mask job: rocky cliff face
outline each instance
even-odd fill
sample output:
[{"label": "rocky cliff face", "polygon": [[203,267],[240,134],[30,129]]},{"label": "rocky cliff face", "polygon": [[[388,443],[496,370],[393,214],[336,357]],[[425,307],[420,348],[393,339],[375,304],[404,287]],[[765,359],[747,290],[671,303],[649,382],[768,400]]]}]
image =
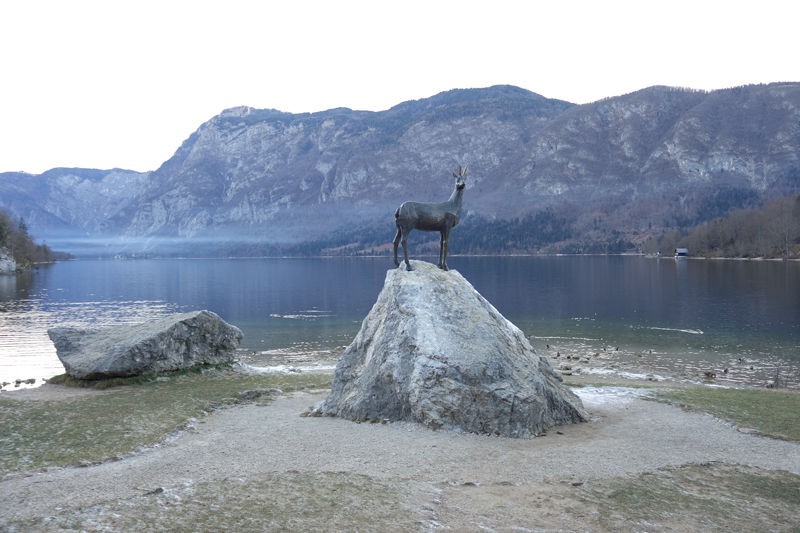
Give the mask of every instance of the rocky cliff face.
[{"label": "rocky cliff face", "polygon": [[493,176],[502,176],[524,152],[524,143],[572,105],[507,87],[475,91],[452,91],[425,101],[405,103],[383,113],[359,112],[342,109],[307,115],[293,115],[244,107],[227,110],[201,127],[162,168],[153,173],[150,190],[109,220],[105,230],[129,236],[154,236],[188,238],[207,237],[261,238],[278,243],[321,237],[345,224],[382,219],[391,223],[391,213],[404,200],[414,198],[422,201],[445,200],[452,187],[450,176],[458,162],[468,162],[479,169],[470,185],[479,187]]},{"label": "rocky cliff face", "polygon": [[116,169],[104,170],[56,168],[39,175],[23,173],[0,173],[0,204],[23,217],[31,230],[45,237],[58,237],[62,235],[78,235],[87,236],[96,234],[109,218],[114,216],[144,190],[149,174]]},{"label": "rocky cliff face", "polygon": [[[2,174],[0,203],[23,215],[40,238],[57,229],[79,230],[127,251],[158,250],[159,243],[229,251],[239,244],[257,243],[281,246],[341,234],[354,226],[368,232],[379,226],[392,234],[392,212],[403,200],[436,201],[447,199],[452,188],[451,172],[459,163],[469,164],[468,187],[464,198],[465,218],[506,219],[535,213],[551,205],[568,213],[577,231],[654,231],[679,221],[695,220],[709,198],[719,198],[721,190],[746,191],[745,199],[792,193],[800,188],[800,84],[775,84],[706,92],[656,87],[578,107],[510,86],[451,91],[376,113],[337,109],[311,114],[293,114],[243,107],[226,110],[200,127],[159,170],[144,174],[121,171],[54,170],[37,177]],[[719,212],[738,205],[719,205]]]},{"label": "rocky cliff face", "polygon": [[718,183],[764,191],[779,182],[798,161],[798,143],[800,139],[800,84],[764,87],[746,87],[709,93],[678,90],[657,87],[575,108],[560,117],[532,143],[526,162],[528,188],[539,186],[562,195],[570,190],[583,188],[588,191],[613,189],[633,195],[658,189],[678,190]]},{"label": "rocky cliff face", "polygon": [[9,252],[9,251],[4,248],[0,248],[0,274],[11,274],[16,272],[17,266],[16,262]]}]

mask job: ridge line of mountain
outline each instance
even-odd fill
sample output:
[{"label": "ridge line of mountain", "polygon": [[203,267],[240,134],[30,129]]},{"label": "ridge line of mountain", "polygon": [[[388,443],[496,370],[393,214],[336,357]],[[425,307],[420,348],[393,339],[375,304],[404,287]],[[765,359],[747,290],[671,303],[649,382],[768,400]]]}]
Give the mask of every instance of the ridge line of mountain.
[{"label": "ridge line of mountain", "polygon": [[[569,234],[566,244],[604,242],[622,235],[636,246],[671,229],[685,229],[706,220],[800,191],[800,83],[785,82],[710,91],[655,86],[581,105],[545,97],[518,87],[500,85],[481,89],[452,89],[425,99],[404,101],[384,111],[355,111],[345,108],[298,114],[240,106],[227,109],[199,126],[157,170],[141,173],[120,169],[52,169],[40,174],[0,173],[0,205],[25,219],[32,232],[52,245],[77,254],[170,254],[227,255],[246,252],[280,253],[313,243],[349,246],[351,250],[376,250],[390,241],[394,231],[391,213],[404,200],[439,201],[450,195],[449,172],[459,164],[470,164],[462,224],[480,233],[479,221],[558,220],[565,231],[547,230],[552,237]],[[553,242],[529,244],[539,251]],[[504,235],[484,235],[485,239],[503,240]]]}]

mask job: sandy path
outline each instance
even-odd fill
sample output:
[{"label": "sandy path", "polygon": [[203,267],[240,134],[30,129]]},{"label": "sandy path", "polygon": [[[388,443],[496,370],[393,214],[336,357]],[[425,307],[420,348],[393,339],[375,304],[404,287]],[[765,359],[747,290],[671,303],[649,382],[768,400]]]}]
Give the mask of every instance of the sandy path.
[{"label": "sandy path", "polygon": [[344,471],[382,478],[406,478],[424,482],[527,483],[557,480],[581,481],[651,471],[660,467],[712,461],[724,461],[800,473],[800,445],[742,433],[709,415],[685,412],[677,408],[621,394],[613,389],[581,389],[580,393],[594,421],[551,431],[547,437],[524,440],[480,436],[447,431],[431,431],[411,423],[361,424],[334,418],[303,418],[299,415],[324,396],[301,391],[278,399],[269,406],[250,405],[219,411],[176,440],[155,449],[115,462],[83,468],[67,468],[25,477],[10,478],[0,484],[0,524],[15,519],[28,519],[53,513],[56,508],[88,507],[106,500],[129,498],[159,487],[166,488],[268,472],[299,471]]}]

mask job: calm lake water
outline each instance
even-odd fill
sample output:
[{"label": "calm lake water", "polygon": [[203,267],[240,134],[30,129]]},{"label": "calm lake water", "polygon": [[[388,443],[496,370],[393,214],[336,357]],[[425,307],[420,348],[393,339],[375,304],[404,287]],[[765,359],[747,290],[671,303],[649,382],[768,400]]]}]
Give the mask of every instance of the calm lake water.
[{"label": "calm lake water", "polygon": [[[778,366],[800,370],[800,262],[660,259],[628,256],[548,256],[540,257],[451,257],[450,267],[457,270],[502,313],[530,336],[539,354],[599,354],[603,357],[625,362],[637,357],[653,372],[679,372],[696,376],[704,370],[732,369],[728,382],[768,380]],[[47,266],[28,274],[0,277],[0,381],[49,377],[64,372],[45,330],[56,325],[91,327],[142,322],[180,312],[209,309],[244,332],[241,355],[296,357],[306,361],[317,353],[349,344],[375,301],[392,264],[389,258],[319,258],[315,259],[202,259],[114,261],[74,261]]]}]

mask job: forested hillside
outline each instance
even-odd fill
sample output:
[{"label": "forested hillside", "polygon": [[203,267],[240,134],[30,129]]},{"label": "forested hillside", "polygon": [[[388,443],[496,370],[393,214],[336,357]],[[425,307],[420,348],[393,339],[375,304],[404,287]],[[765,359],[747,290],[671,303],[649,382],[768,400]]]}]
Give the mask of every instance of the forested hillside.
[{"label": "forested hillside", "polygon": [[[658,248],[664,253],[671,253],[675,247],[686,247],[690,254],[711,257],[793,257],[800,256],[800,194],[791,197],[775,198],[760,208],[735,210],[725,217],[718,218],[698,225],[687,235],[683,236],[677,231],[666,232],[658,244]],[[644,251],[652,251],[653,247],[652,243],[647,243]]]},{"label": "forested hillside", "polygon": [[7,251],[16,262],[17,270],[28,270],[36,263],[53,262],[56,258],[56,254],[45,244],[36,244],[35,240],[28,232],[27,226],[22,218],[16,219],[7,211],[0,209],[0,249]]}]

